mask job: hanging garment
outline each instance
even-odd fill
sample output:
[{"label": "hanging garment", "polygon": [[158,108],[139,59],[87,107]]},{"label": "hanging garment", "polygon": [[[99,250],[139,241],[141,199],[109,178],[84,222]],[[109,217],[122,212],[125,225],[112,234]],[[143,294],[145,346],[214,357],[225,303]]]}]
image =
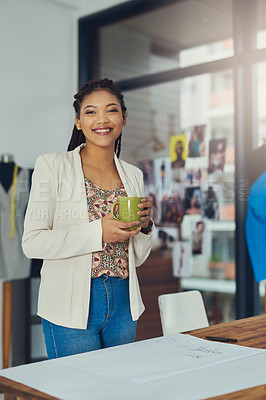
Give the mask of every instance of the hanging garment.
[{"label": "hanging garment", "polygon": [[245,226],[246,241],[254,273],[255,281],[257,282],[266,279],[265,247],[266,235],[266,206],[265,208],[266,200],[266,172],[264,172],[254,183],[251,188],[248,204]]},{"label": "hanging garment", "polygon": [[21,242],[23,231],[24,217],[28,201],[30,185],[29,180],[29,170],[25,169],[20,169],[19,172],[15,165],[12,185],[6,193],[6,191],[0,182],[0,279],[8,280],[21,279],[29,277],[30,273],[31,260],[26,258],[21,247]]}]

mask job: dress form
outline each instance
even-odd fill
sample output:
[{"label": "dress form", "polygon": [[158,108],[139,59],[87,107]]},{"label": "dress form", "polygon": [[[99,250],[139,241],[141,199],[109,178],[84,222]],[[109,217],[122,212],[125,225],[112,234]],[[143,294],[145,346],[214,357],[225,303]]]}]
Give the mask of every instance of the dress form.
[{"label": "dress form", "polygon": [[[3,284],[3,292],[2,319],[2,335],[3,357],[3,368],[9,368],[10,364],[11,336],[12,336],[12,281],[4,281]],[[14,158],[12,154],[2,154],[0,157],[0,182],[7,193],[12,185],[14,172],[15,165]]]},{"label": "dress form", "polygon": [[[3,282],[2,300],[2,305],[3,309],[2,314],[2,338],[3,358],[2,362],[3,368],[11,367],[11,355],[12,353],[12,363],[20,362],[21,356],[15,345],[14,351],[11,352],[11,342],[18,343],[20,334],[19,331],[23,322],[24,308],[21,313],[18,306],[20,301],[17,293],[17,289],[25,290],[27,279],[31,274],[31,268],[32,260],[27,259],[22,250],[21,245],[21,237],[23,230],[23,226],[24,218],[27,206],[31,180],[32,170],[22,167],[18,167],[12,154],[0,154],[0,254],[0,277]],[[27,346],[27,343],[23,343],[22,346]]]},{"label": "dress form", "polygon": [[[12,154],[6,154],[8,153],[0,155],[0,182],[7,193],[10,188],[12,184],[13,179],[13,175],[15,166],[14,157]],[[19,174],[21,168],[19,166],[18,168],[18,172]]]},{"label": "dress form", "polygon": [[5,154],[1,154],[0,158],[0,162],[7,163],[12,162],[14,161],[14,157],[13,155],[8,153],[3,153]]}]

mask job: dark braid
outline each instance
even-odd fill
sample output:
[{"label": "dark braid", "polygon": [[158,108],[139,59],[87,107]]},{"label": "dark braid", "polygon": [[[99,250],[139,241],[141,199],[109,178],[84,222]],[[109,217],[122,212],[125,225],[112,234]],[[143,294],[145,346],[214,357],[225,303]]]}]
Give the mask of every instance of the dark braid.
[{"label": "dark braid", "polygon": [[67,150],[69,151],[74,149],[81,144],[86,142],[85,137],[82,131],[83,130],[78,130],[75,124],[74,125],[71,138],[69,143],[68,148]]},{"label": "dark braid", "polygon": [[[80,117],[80,113],[81,105],[85,97],[95,91],[105,90],[116,96],[121,106],[122,111],[124,118],[127,114],[127,109],[124,101],[124,97],[119,88],[112,80],[106,79],[89,81],[84,84],[74,96],[75,100],[73,104],[74,109],[77,116]],[[75,124],[74,126],[71,138],[68,147],[68,151],[74,150],[79,145],[86,142],[85,137],[82,131],[77,129]],[[121,151],[121,143],[122,131],[120,135],[115,142],[115,152],[118,158]]]},{"label": "dark braid", "polygon": [[116,153],[117,157],[118,158],[119,158],[121,150],[121,146],[122,132],[121,133],[117,139],[116,138],[114,152]]}]

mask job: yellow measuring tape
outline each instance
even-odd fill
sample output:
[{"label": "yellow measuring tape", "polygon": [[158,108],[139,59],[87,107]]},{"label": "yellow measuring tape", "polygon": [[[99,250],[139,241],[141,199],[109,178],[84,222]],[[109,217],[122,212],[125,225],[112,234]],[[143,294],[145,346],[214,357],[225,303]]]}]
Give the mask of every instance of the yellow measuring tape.
[{"label": "yellow measuring tape", "polygon": [[11,204],[10,221],[11,225],[10,230],[10,238],[12,239],[14,238],[15,226],[15,202],[16,188],[16,184],[18,169],[18,167],[15,163],[13,174],[12,184],[11,191]]}]

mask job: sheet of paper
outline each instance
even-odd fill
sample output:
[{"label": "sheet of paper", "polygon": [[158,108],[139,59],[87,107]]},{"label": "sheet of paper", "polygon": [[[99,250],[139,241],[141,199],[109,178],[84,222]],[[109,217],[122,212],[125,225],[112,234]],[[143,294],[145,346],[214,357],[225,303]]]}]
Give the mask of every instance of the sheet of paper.
[{"label": "sheet of paper", "polygon": [[[181,374],[195,370],[238,359],[253,356],[266,350],[257,349],[218,342],[209,341],[188,335],[179,334],[162,337],[127,345],[106,349],[100,352],[96,352],[90,353],[90,363],[88,364],[86,357],[80,357],[69,359],[64,361],[64,365],[69,364],[72,368],[76,368],[89,373],[91,362],[93,365],[93,372],[102,376],[111,378],[115,380],[128,381],[140,384]],[[110,368],[102,368],[104,364],[110,366]]]},{"label": "sheet of paper", "polygon": [[250,357],[257,354],[261,353],[260,349],[251,348],[218,342],[213,342],[187,335],[178,334],[158,339],[156,344],[159,354],[155,355],[152,351],[147,354],[150,360],[149,371],[141,371],[138,369],[130,380],[139,384],[161,379],[180,374],[224,363],[242,358]]},{"label": "sheet of paper", "polygon": [[[106,350],[100,354],[95,353],[92,355],[93,369],[97,374],[117,380],[124,381],[128,381],[140,384],[150,382],[156,380],[161,379],[226,362],[255,355],[266,350],[262,350],[229,344],[209,341],[188,335],[180,334],[157,338],[147,341],[140,342],[136,345],[131,345],[123,346]],[[86,369],[86,359],[83,364],[80,360],[71,360],[72,367]],[[112,368],[102,368],[103,363],[107,362]]]},{"label": "sheet of paper", "polygon": [[248,348],[231,344],[217,343],[191,337],[187,335],[175,335],[170,337],[163,337],[69,357],[22,366],[0,371],[1,375],[22,383],[64,400],[70,400],[90,397],[96,400],[105,399],[112,400],[146,398],[176,400],[177,395],[188,400],[197,400],[266,383],[265,367],[266,363],[266,350]]}]

